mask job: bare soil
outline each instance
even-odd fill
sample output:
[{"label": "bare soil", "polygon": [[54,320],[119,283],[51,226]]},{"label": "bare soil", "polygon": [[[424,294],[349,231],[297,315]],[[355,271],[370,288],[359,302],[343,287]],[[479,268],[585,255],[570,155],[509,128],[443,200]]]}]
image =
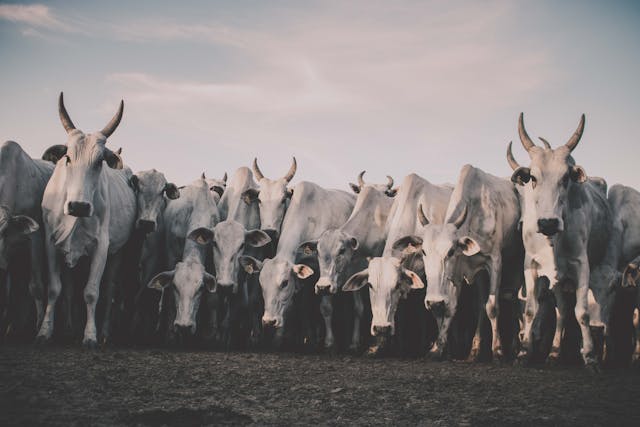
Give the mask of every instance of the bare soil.
[{"label": "bare soil", "polygon": [[640,425],[640,373],[636,370],[607,371],[597,374],[578,367],[525,367],[496,364],[473,364],[465,362],[434,362],[423,359],[372,359],[346,356],[246,353],[182,352],[162,350],[111,349],[93,352],[74,347],[34,348],[30,346],[0,347],[0,425],[114,425],[166,426],[276,424],[496,425]]}]

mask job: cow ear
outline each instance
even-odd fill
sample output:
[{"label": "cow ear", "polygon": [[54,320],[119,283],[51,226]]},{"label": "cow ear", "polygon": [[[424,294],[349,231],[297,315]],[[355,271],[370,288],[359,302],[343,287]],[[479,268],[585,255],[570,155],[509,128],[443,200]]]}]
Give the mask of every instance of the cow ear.
[{"label": "cow ear", "polygon": [[524,167],[518,167],[513,173],[511,177],[511,181],[516,184],[523,186],[529,181],[531,177],[530,174],[530,168]]},{"label": "cow ear", "polygon": [[44,152],[42,156],[42,160],[48,161],[55,164],[67,153],[67,146],[59,144],[58,145],[54,145],[50,147]]},{"label": "cow ear", "polygon": [[365,269],[351,276],[345,283],[342,288],[342,291],[351,292],[359,290],[367,285],[369,276],[368,269]]},{"label": "cow ear", "polygon": [[425,286],[419,275],[409,269],[403,268],[402,271],[402,279],[408,282],[411,289],[423,289]]},{"label": "cow ear", "polygon": [[357,250],[359,246],[359,242],[357,238],[353,237],[351,237],[349,241],[350,247],[351,245],[352,250]]},{"label": "cow ear", "polygon": [[179,198],[180,197],[180,193],[176,185],[172,183],[166,183],[164,189],[166,196],[170,199],[174,200]]},{"label": "cow ear", "polygon": [[476,240],[468,236],[464,236],[458,240],[458,244],[462,250],[463,254],[467,256],[472,256],[480,252],[480,247]]},{"label": "cow ear", "polygon": [[131,176],[129,180],[129,184],[130,186],[136,193],[140,191],[139,184],[139,178],[135,174]]},{"label": "cow ear", "polygon": [[572,180],[577,183],[583,183],[587,181],[588,177],[585,170],[580,166],[575,165],[571,167],[570,174]]},{"label": "cow ear", "polygon": [[204,245],[208,244],[212,241],[214,236],[213,232],[210,229],[203,227],[192,230],[187,237],[191,240],[195,241],[199,244]]},{"label": "cow ear", "polygon": [[258,200],[259,191],[257,189],[251,188],[244,191],[241,196],[244,202],[248,205]]},{"label": "cow ear", "polygon": [[161,291],[168,287],[172,283],[175,271],[176,270],[164,272],[158,274],[154,277],[151,280],[147,285],[148,288],[156,290]]},{"label": "cow ear", "polygon": [[9,227],[15,232],[23,234],[29,234],[34,232],[39,229],[39,225],[36,221],[29,217],[24,215],[18,215],[12,217],[9,222]]},{"label": "cow ear", "polygon": [[314,270],[308,266],[304,264],[297,264],[292,267],[292,270],[297,277],[301,279],[306,279],[314,274]]},{"label": "cow ear", "polygon": [[423,241],[420,237],[411,235],[410,236],[406,236],[399,239],[393,244],[393,250],[400,251],[404,254],[409,254],[421,250]]},{"label": "cow ear", "polygon": [[216,192],[221,198],[224,192],[224,187],[223,187],[219,185],[213,185],[210,189],[210,190]]},{"label": "cow ear", "polygon": [[271,239],[268,234],[261,230],[252,230],[245,233],[245,242],[251,246],[256,247],[262,247],[270,243]]},{"label": "cow ear", "polygon": [[623,273],[622,283],[622,287],[637,287],[640,279],[640,269],[637,263],[629,263],[626,267]]},{"label": "cow ear", "polygon": [[385,190],[385,194],[389,197],[395,197],[398,191],[398,187],[391,189],[389,189]]},{"label": "cow ear", "polygon": [[354,193],[358,194],[359,192],[360,194],[360,186],[357,185],[352,183],[349,183],[349,185]]},{"label": "cow ear", "polygon": [[216,291],[217,287],[217,282],[215,276],[212,275],[206,272],[204,274],[203,280],[205,287],[206,288],[208,292],[213,293]]},{"label": "cow ear", "polygon": [[105,148],[104,153],[104,160],[106,161],[108,166],[113,169],[123,169],[124,165],[122,159],[119,155],[114,152],[110,150]]},{"label": "cow ear", "polygon": [[316,241],[308,241],[301,243],[298,247],[298,251],[305,255],[306,256],[317,256],[317,248],[318,242]]},{"label": "cow ear", "polygon": [[255,258],[250,256],[243,256],[245,255],[239,257],[239,262],[240,264],[247,274],[259,273],[262,269],[263,263]]}]

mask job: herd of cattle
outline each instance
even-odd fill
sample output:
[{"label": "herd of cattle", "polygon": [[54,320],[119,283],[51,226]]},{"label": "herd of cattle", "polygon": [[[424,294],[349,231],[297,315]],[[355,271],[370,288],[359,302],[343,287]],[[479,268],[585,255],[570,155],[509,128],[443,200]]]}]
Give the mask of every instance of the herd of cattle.
[{"label": "herd of cattle", "polygon": [[[530,158],[528,166],[520,166],[508,145],[506,160],[513,172],[510,179],[496,177],[468,164],[463,167],[455,186],[434,184],[415,174],[408,175],[397,188],[390,176],[387,184],[370,184],[359,174],[351,192],[327,189],[308,181],[289,187],[297,168],[295,157],[289,171],[280,179],[265,178],[255,159],[251,169],[241,166],[228,180],[207,179],[204,174],[189,185],[178,187],[154,169],[133,174],[123,163],[120,150],[112,151],[105,144],[122,119],[123,102],[114,118],[100,131],[86,135],[74,125],[59,94],[59,116],[68,136],[66,144],[50,147],[39,160],[29,157],[16,142],[8,141],[0,147],[0,212],[1,338],[26,337],[40,342],[79,338],[84,323],[83,344],[91,348],[104,343],[199,345],[225,349],[274,348],[355,352],[366,349],[371,354],[423,352],[434,358],[515,359],[526,361],[558,360],[562,352],[580,352],[586,365],[596,366],[604,359],[629,361],[640,358],[640,329],[636,311],[640,306],[640,192],[617,184],[608,190],[604,179],[589,177],[571,155],[583,135],[585,116],[567,143],[554,149],[544,138],[539,146],[527,135],[521,114],[517,125],[520,139]],[[574,347],[564,342],[576,337]]]}]

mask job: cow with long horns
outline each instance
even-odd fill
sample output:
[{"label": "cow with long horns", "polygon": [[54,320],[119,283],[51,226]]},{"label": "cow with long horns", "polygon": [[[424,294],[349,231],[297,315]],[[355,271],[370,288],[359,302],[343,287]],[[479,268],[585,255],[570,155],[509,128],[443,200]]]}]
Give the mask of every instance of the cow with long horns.
[{"label": "cow with long horns", "polygon": [[584,169],[577,165],[571,154],[578,144],[583,134],[586,116],[582,115],[577,129],[566,144],[556,148],[542,148],[533,143],[525,129],[521,112],[518,123],[518,131],[522,145],[530,156],[531,162],[529,167],[516,167],[510,179],[519,185],[531,184],[530,204],[525,207],[534,211],[530,215],[537,232],[546,237],[553,249],[556,273],[556,281],[551,277],[549,286],[556,298],[556,329],[550,359],[557,359],[560,354],[560,344],[564,330],[565,302],[564,289],[576,294],[575,315],[582,333],[582,356],[586,365],[597,366],[597,361],[590,329],[588,295],[591,266],[597,265],[603,257],[611,226],[611,215],[606,199],[606,193],[600,183],[589,180]]},{"label": "cow with long horns", "polygon": [[122,100],[116,114],[108,124],[99,132],[87,134],[76,128],[67,113],[61,92],[59,99],[59,114],[62,124],[68,135],[65,154],[56,164],[53,174],[44,192],[42,203],[46,253],[49,270],[49,283],[48,302],[43,321],[37,339],[42,342],[48,341],[53,334],[55,306],[63,285],[61,275],[64,265],[75,267],[82,257],[88,257],[89,273],[84,289],[84,299],[87,311],[83,342],[89,348],[95,347],[98,341],[96,322],[96,306],[100,293],[100,287],[104,275],[105,305],[101,335],[103,343],[109,337],[109,318],[116,277],[121,258],[121,250],[129,238],[134,224],[136,209],[135,195],[129,184],[130,172],[126,169],[112,169],[106,164],[117,155],[106,147],[106,143],[121,121],[124,104]]}]

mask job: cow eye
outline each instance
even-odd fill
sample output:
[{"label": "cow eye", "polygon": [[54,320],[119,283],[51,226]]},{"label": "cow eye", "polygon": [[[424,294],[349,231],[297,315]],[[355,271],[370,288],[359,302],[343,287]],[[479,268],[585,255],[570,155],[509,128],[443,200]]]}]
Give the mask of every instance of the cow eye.
[{"label": "cow eye", "polygon": [[569,172],[568,172],[563,176],[562,181],[562,185],[566,187],[568,184],[570,176]]},{"label": "cow eye", "polygon": [[284,289],[287,285],[288,284],[288,280],[285,280],[281,282],[279,286],[280,289]]},{"label": "cow eye", "polygon": [[530,178],[533,190],[534,189],[535,189],[537,185],[537,178],[532,175],[531,174]]},{"label": "cow eye", "polygon": [[71,161],[70,157],[67,155],[64,156],[66,160],[66,165],[69,165]]},{"label": "cow eye", "polygon": [[338,251],[338,255],[343,255],[345,252],[345,248],[343,247]]},{"label": "cow eye", "polygon": [[454,248],[450,248],[448,252],[447,253],[447,258],[449,258],[453,256],[455,252],[455,249]]}]

